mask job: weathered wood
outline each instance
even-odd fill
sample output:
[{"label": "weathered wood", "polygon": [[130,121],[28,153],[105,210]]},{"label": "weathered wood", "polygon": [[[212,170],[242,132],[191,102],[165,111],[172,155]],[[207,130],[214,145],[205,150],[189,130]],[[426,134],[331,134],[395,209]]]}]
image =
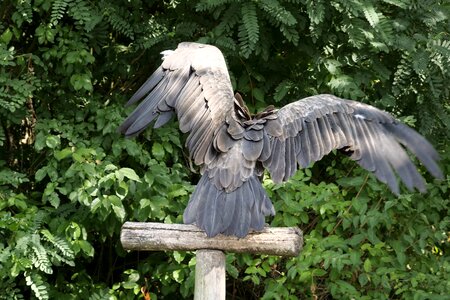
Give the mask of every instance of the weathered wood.
[{"label": "weathered wood", "polygon": [[302,248],[303,242],[303,235],[301,230],[297,228],[274,228],[266,227],[263,231],[257,232],[251,232],[244,238],[239,239],[238,237],[219,235],[213,238],[208,238],[202,230],[193,225],[156,223],[146,222],[127,222],[122,226],[121,237],[121,242],[125,250],[156,251],[178,250],[185,251],[195,251],[201,249],[219,250],[231,252],[261,254],[285,256],[297,256]]},{"label": "weathered wood", "polygon": [[208,300],[212,299],[219,300],[225,300],[226,290],[226,277],[225,266],[226,258],[224,252],[217,250],[197,250],[196,255],[195,281],[194,300]]}]

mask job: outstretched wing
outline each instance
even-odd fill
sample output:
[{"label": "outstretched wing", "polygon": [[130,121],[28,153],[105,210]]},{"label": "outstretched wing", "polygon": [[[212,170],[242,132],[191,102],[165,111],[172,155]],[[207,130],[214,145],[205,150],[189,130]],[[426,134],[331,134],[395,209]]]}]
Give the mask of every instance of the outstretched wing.
[{"label": "outstretched wing", "polygon": [[399,194],[399,188],[395,172],[410,190],[416,188],[421,191],[425,191],[425,182],[410,159],[402,146],[414,154],[435,177],[443,177],[442,173],[437,163],[439,156],[433,147],[425,138],[409,127],[395,120],[391,115],[374,107],[357,102],[343,99],[330,95],[318,95],[303,99],[287,105],[278,111],[278,118],[267,123],[265,128],[271,139],[270,155],[262,164],[269,170],[274,181],[279,182],[286,180],[294,174],[298,165],[305,168],[312,162],[317,161],[334,149],[342,149],[347,151],[351,154],[351,158],[364,168],[374,173],[379,180],[387,184],[394,193]]},{"label": "outstretched wing", "polygon": [[118,129],[127,136],[135,136],[145,129],[151,122],[157,119],[154,125],[155,128],[162,126],[170,120],[175,111],[179,121],[180,130],[185,133],[189,132],[186,143],[191,156],[196,164],[200,165],[204,163],[206,154],[211,146],[215,133],[224,122],[227,115],[233,110],[234,96],[228,72],[224,58],[220,50],[213,46],[194,43],[180,43],[175,51],[163,51],[163,63],[131,98],[127,105],[134,103],[144,98],[139,105]]}]

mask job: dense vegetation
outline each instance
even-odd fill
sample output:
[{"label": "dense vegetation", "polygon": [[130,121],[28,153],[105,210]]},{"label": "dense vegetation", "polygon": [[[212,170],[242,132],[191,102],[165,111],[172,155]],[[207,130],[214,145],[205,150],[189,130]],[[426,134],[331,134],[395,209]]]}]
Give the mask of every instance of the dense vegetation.
[{"label": "dense vegetation", "polygon": [[[200,41],[216,45],[224,52],[231,71],[234,89],[242,93],[253,112],[269,104],[280,106],[308,95],[326,92],[372,104],[391,112],[429,138],[440,152],[444,174],[450,174],[450,84],[450,3],[446,0],[252,0],[156,1],[128,0],[2,0],[0,8],[0,299],[36,298],[41,299],[158,299],[192,298],[195,261],[192,253],[179,252],[155,253],[125,252],[120,245],[119,232],[124,220],[182,223],[182,212],[198,178],[198,170],[191,167],[175,122],[159,130],[149,130],[136,139],[123,139],[115,130],[131,108],[122,107],[127,99],[160,63],[159,51],[175,48],[180,41]],[[299,226],[305,233],[304,251],[296,258],[227,254],[227,291],[230,299],[446,299],[450,293],[450,177],[435,182],[426,174],[429,192],[425,194],[405,192],[397,198],[370,175],[342,156],[331,154],[321,162],[301,171],[287,183],[275,186],[267,176],[263,182],[275,204],[277,215],[269,221],[272,226]]]}]

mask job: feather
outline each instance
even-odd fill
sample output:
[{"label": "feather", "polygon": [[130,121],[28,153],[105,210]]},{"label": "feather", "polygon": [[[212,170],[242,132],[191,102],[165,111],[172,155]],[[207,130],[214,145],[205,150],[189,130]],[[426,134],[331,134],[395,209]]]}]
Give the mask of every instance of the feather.
[{"label": "feather", "polygon": [[283,181],[285,181],[290,177],[292,176],[293,171],[295,171],[296,164],[295,157],[293,160],[293,154],[294,150],[291,144],[292,138],[288,138],[284,140],[285,146],[285,152],[284,161],[285,169],[284,174]]},{"label": "feather", "polygon": [[261,130],[254,130],[250,129],[252,130],[246,130],[244,133],[244,138],[249,141],[260,141],[263,137],[263,131]]},{"label": "feather", "polygon": [[324,116],[317,119],[318,130],[320,133],[320,139],[322,142],[322,147],[321,151],[322,155],[331,151],[329,150],[334,148],[334,137],[331,131],[330,126],[328,122],[328,115],[324,115]]},{"label": "feather", "polygon": [[202,94],[200,93],[193,99],[191,103],[187,102],[183,105],[180,103],[178,110],[179,127],[182,132],[189,132],[194,128],[196,124],[202,124],[198,121],[207,121],[207,119],[203,119],[204,117],[208,117],[209,113],[205,100]]},{"label": "feather", "polygon": [[356,138],[359,142],[359,146],[361,150],[361,157],[359,158],[361,166],[370,171],[375,171],[375,166],[374,161],[372,155],[375,151],[376,147],[376,143],[379,142],[376,138],[371,136],[366,124],[365,120],[356,119],[355,124],[356,132],[357,136]]},{"label": "feather", "polygon": [[261,140],[257,141],[243,140],[242,145],[242,152],[243,156],[246,160],[254,162],[255,161],[259,158],[262,152],[264,146],[264,142]]},{"label": "feather", "polygon": [[[249,187],[250,197],[253,197],[253,204],[250,208],[251,212],[251,220],[250,224],[251,228],[256,230],[260,230],[263,228],[264,224],[264,215],[262,212],[261,202],[265,199],[258,197],[260,196],[260,192],[258,190],[258,184],[255,185],[252,177],[248,182],[249,182]],[[261,185],[259,185],[259,188],[261,188]]]},{"label": "feather", "polygon": [[199,209],[200,203],[206,200],[206,198],[210,184],[209,183],[208,174],[202,176],[197,185],[191,197],[185,210],[183,215],[183,219],[184,223],[188,224],[195,223]]},{"label": "feather", "polygon": [[216,189],[215,187],[212,187],[207,199],[206,200],[206,204],[204,209],[203,224],[203,228],[206,232],[208,236],[216,236],[221,231],[222,227],[222,218],[224,206],[223,196],[225,193]]},{"label": "feather", "polygon": [[234,217],[236,202],[237,202],[236,195],[237,193],[235,189],[234,191],[225,194],[225,202],[223,210],[223,216],[222,221],[223,231],[221,232],[225,232],[230,226],[234,221]]},{"label": "feather", "polygon": [[214,131],[214,128],[210,126],[206,130],[201,137],[201,139],[197,142],[195,147],[193,148],[192,153],[194,160],[194,161],[197,165],[201,165],[204,161],[205,156],[208,151],[208,149],[212,147],[212,142],[213,136],[212,132]]},{"label": "feather", "polygon": [[214,146],[217,150],[222,152],[226,152],[235,144],[235,140],[231,138],[232,137],[228,134],[225,123],[220,129],[216,135],[215,139],[214,140]]},{"label": "feather", "polygon": [[268,120],[265,126],[265,130],[267,133],[268,134],[274,137],[279,137],[283,134],[283,130],[282,125],[281,125],[279,120],[277,119],[273,120]]},{"label": "feather", "polygon": [[235,139],[237,140],[242,138],[244,134],[245,130],[242,126],[231,117],[232,118],[228,118],[227,122],[229,125],[227,129],[228,133]]},{"label": "feather", "polygon": [[272,178],[275,183],[279,183],[283,180],[285,172],[285,142],[284,142],[277,140],[273,149],[275,153],[277,153],[276,159],[273,162],[273,166],[274,172],[271,172]]},{"label": "feather", "polygon": [[157,85],[164,78],[165,74],[162,67],[159,67],[134,94],[127,103],[126,106],[133,104],[139,100],[140,100]]},{"label": "feather", "polygon": [[301,155],[303,162],[303,163],[306,167],[311,163],[312,159],[312,152],[311,154],[312,149],[309,136],[310,136],[309,131],[309,127],[304,123],[302,127],[304,127],[303,128],[299,135],[302,147],[301,148]]},{"label": "feather", "polygon": [[384,125],[388,131],[392,134],[417,157],[432,175],[437,178],[443,179],[443,174],[438,165],[437,162],[439,159],[439,155],[433,147],[425,138],[420,135],[414,130],[401,123],[392,123]]},{"label": "feather", "polygon": [[164,125],[168,122],[170,121],[173,116],[173,112],[171,111],[168,111],[160,113],[153,127],[156,128],[158,128]]},{"label": "feather", "polygon": [[266,132],[264,131],[263,137],[263,141],[262,150],[259,158],[258,159],[258,160],[263,161],[267,160],[271,154],[271,145],[270,140]]},{"label": "feather", "polygon": [[226,189],[231,185],[233,178],[234,174],[229,169],[223,168],[224,169],[220,169],[219,174],[220,182],[220,186]]}]

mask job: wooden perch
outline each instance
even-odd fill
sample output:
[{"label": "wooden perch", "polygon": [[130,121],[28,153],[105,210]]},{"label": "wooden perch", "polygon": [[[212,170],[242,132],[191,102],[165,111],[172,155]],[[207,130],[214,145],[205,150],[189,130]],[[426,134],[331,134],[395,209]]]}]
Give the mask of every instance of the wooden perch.
[{"label": "wooden perch", "polygon": [[204,231],[193,225],[153,223],[127,222],[122,226],[121,239],[123,248],[127,250],[152,251],[196,251],[195,285],[194,300],[226,300],[226,258],[224,251],[231,252],[261,254],[285,256],[297,256],[302,248],[303,244],[303,235],[301,230],[297,228],[273,228],[267,227],[261,232],[251,232],[244,238],[239,238],[232,236],[219,235],[213,238],[208,238]]},{"label": "wooden perch", "polygon": [[129,250],[166,251],[166,250],[187,251],[193,251],[201,249],[219,250],[228,252],[261,254],[285,256],[297,256],[302,248],[303,242],[303,235],[299,228],[274,228],[266,227],[263,231],[257,232],[251,232],[244,238],[220,235],[213,238],[208,238],[204,231],[193,225],[155,223],[127,222],[122,226],[121,237],[121,241],[124,249]]}]

